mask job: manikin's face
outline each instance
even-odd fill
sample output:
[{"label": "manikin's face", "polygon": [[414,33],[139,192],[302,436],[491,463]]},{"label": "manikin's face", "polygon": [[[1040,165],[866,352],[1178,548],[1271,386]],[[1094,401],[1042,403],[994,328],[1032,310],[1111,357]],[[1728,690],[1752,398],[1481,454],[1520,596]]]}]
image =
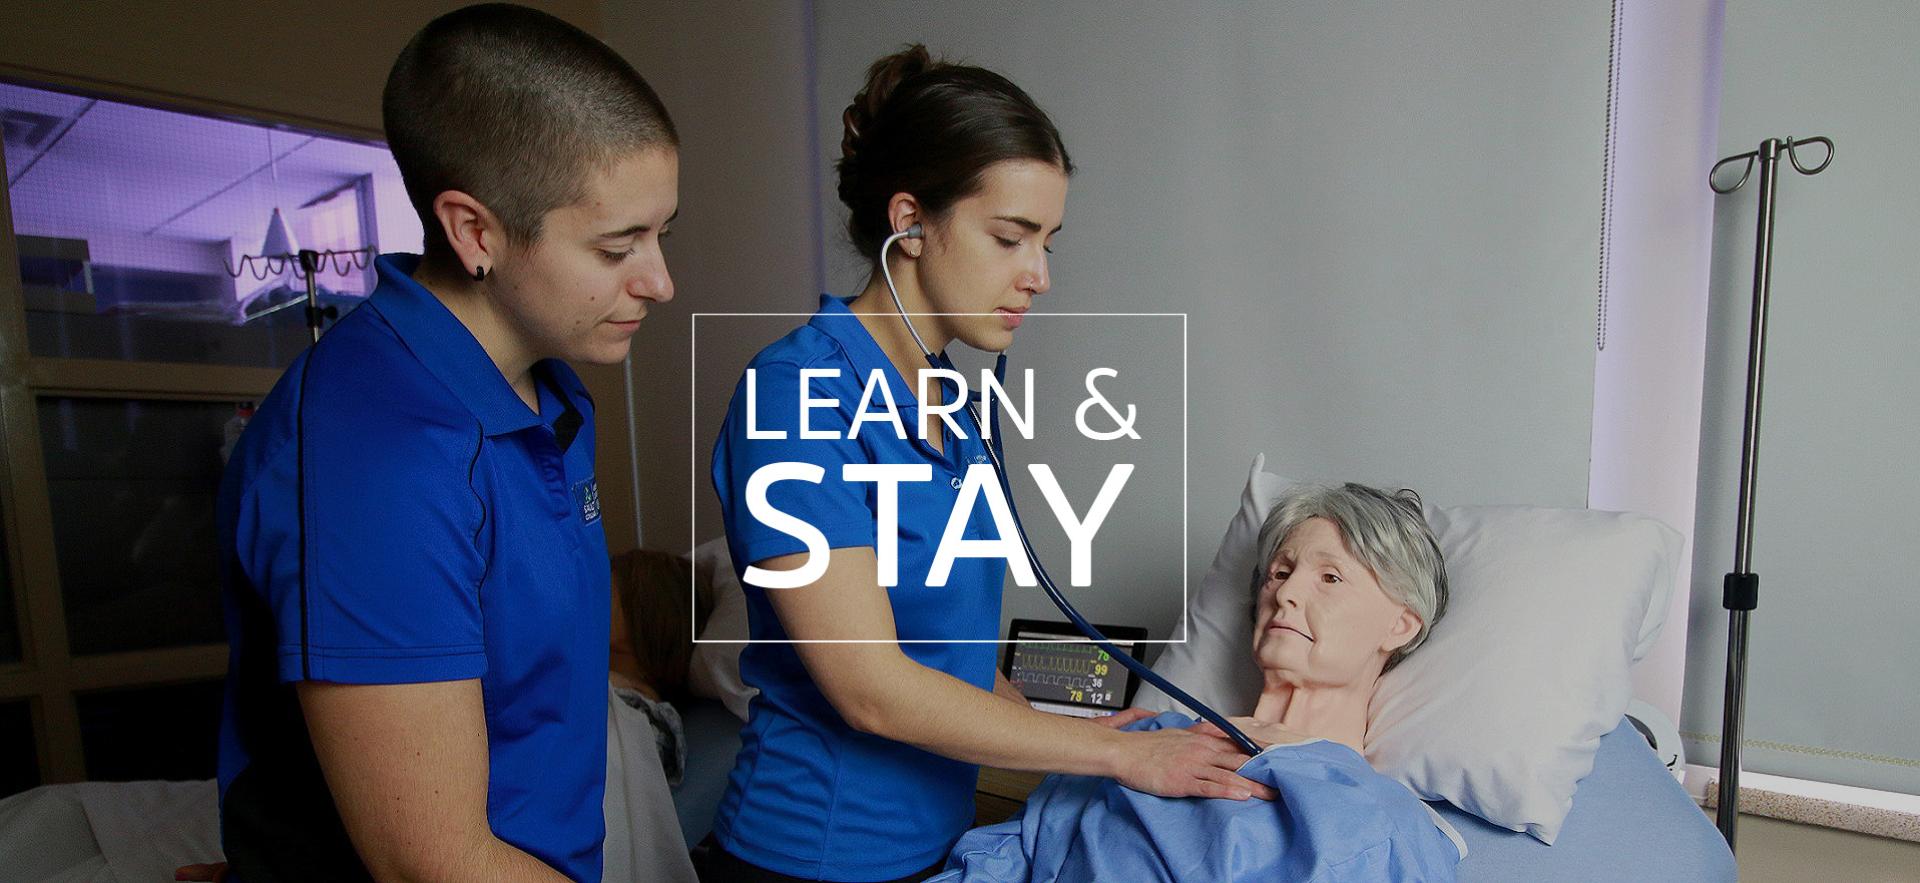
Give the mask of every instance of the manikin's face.
[{"label": "manikin's face", "polygon": [[1298,525],[1284,537],[1274,557],[1266,564],[1257,598],[1254,641],[1255,662],[1270,676],[1296,687],[1336,688],[1370,684],[1378,677],[1391,653],[1411,640],[1420,628],[1419,616],[1387,594],[1372,571],[1351,554],[1336,524],[1324,518],[1312,518]]},{"label": "manikin's face", "polygon": [[647,148],[589,173],[583,199],[547,212],[538,239],[498,264],[491,291],[529,350],[539,356],[595,364],[619,363],[627,354],[631,339],[650,304],[670,301],[674,291],[661,248],[661,239],[677,209],[677,152],[667,148]]},{"label": "manikin's face", "polygon": [[1006,350],[1034,298],[1050,289],[1049,257],[1053,236],[1061,228],[1068,178],[1057,165],[1031,160],[1012,160],[995,163],[985,171],[981,190],[956,202],[944,217],[924,223],[927,243],[915,265],[929,312],[979,314],[935,316],[944,337],[992,353]]}]

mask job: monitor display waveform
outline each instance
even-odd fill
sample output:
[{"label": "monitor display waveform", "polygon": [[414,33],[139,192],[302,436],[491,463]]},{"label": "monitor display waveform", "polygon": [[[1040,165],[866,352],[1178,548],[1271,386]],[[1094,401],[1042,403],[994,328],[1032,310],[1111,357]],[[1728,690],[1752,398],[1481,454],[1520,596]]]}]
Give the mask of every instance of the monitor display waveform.
[{"label": "monitor display waveform", "polygon": [[1023,641],[1015,645],[1009,679],[1030,700],[1065,702],[1096,705],[1116,709],[1122,707],[1128,671],[1105,651],[1089,643]]}]

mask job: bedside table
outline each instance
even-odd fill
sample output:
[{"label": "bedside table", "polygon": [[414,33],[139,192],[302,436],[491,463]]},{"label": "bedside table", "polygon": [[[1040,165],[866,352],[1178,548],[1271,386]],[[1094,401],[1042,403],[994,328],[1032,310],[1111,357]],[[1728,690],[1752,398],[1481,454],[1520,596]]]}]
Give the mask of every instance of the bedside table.
[{"label": "bedside table", "polygon": [[1030,793],[1045,777],[1044,773],[1005,770],[987,767],[981,767],[976,790],[976,806],[975,827],[995,824],[1010,818],[1023,804]]}]

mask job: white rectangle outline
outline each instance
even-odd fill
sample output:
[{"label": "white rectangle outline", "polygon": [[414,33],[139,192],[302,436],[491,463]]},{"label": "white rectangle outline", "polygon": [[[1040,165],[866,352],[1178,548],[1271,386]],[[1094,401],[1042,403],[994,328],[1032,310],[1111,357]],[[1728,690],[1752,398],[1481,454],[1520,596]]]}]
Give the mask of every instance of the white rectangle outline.
[{"label": "white rectangle outline", "polygon": [[[697,323],[701,317],[770,318],[781,317],[810,319],[818,313],[782,312],[691,312],[689,326],[689,424],[690,428],[689,465],[689,620],[693,644],[783,645],[802,644],[988,644],[1005,645],[1019,642],[999,639],[701,639],[696,618],[699,568],[695,556],[700,539],[695,534],[698,497],[697,344]],[[1177,639],[1137,639],[1135,644],[1184,644],[1188,641],[1190,597],[1187,561],[1190,555],[1189,447],[1189,358],[1188,313],[1070,312],[1045,312],[1039,316],[1180,318],[1182,331],[1182,595],[1181,636]],[[979,313],[914,313],[907,316],[988,315]],[[1059,643],[1092,643],[1090,638],[1058,639]]]}]

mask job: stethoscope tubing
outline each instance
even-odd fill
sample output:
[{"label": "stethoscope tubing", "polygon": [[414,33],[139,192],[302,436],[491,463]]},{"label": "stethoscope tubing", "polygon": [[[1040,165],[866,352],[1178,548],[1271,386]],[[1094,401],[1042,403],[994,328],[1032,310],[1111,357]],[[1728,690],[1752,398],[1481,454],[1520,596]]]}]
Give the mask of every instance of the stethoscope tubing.
[{"label": "stethoscope tubing", "polygon": [[[1255,756],[1261,753],[1260,747],[1226,718],[1153,671],[1129,652],[1119,649],[1093,626],[1064,596],[1037,555],[1019,514],[1002,454],[997,411],[993,416],[994,431],[990,436],[973,398],[969,398],[966,408],[984,442],[1025,555],[1042,589],[1056,606],[1088,640],[1141,678],[1222,731],[1244,754]],[[912,229],[894,234],[883,242],[880,252],[882,274],[900,317],[930,366],[937,369],[955,370],[952,362],[932,353],[914,327],[901,301],[887,265],[886,256],[892,245],[900,239],[918,235],[916,225]],[[1005,382],[1007,354],[1001,351],[996,359],[995,376],[1003,387]]]}]

